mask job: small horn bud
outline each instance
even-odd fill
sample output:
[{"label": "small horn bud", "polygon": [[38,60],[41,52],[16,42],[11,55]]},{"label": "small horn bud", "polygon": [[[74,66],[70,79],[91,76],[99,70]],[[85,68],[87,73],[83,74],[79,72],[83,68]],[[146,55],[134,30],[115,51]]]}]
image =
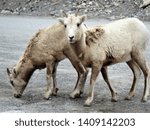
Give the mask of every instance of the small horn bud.
[{"label": "small horn bud", "polygon": [[61,10],[61,13],[65,16],[63,17],[68,17],[68,14],[63,10]]},{"label": "small horn bud", "polygon": [[79,12],[80,8],[78,8],[75,13],[75,16],[77,16]]}]

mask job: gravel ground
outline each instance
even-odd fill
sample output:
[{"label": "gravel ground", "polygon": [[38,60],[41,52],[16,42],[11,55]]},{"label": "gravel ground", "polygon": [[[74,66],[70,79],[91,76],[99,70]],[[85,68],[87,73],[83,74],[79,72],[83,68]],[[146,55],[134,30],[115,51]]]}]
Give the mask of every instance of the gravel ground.
[{"label": "gravel ground", "polygon": [[[57,22],[55,19],[47,18],[23,17],[19,17],[1,16],[0,19],[0,107],[0,112],[51,112],[72,112],[70,113],[79,112],[92,112],[105,113],[112,112],[131,113],[143,113],[150,112],[150,100],[145,103],[141,103],[141,100],[143,92],[143,75],[136,90],[136,94],[131,101],[124,100],[130,88],[133,76],[127,65],[123,63],[112,66],[109,67],[109,76],[112,84],[116,89],[118,93],[118,102],[113,103],[110,101],[111,95],[106,84],[103,80],[101,74],[99,76],[96,83],[95,88],[95,98],[93,103],[91,107],[84,107],[83,104],[87,96],[88,92],[89,84],[89,79],[90,75],[89,73],[85,88],[85,92],[81,99],[70,99],[69,96],[70,92],[73,90],[76,80],[77,76],[76,72],[67,59],[63,61],[59,64],[57,77],[59,90],[57,97],[53,97],[49,100],[44,100],[43,95],[45,88],[46,82],[46,78],[45,69],[40,71],[38,70],[34,73],[21,99],[14,98],[12,92],[6,72],[6,67],[11,67],[16,64],[19,58],[23,53],[26,47],[29,40],[39,28],[42,28],[46,26],[51,25]],[[105,20],[95,19],[91,19],[86,22],[87,26],[92,26],[97,25],[101,23],[107,23],[111,21]],[[150,62],[150,44],[146,53],[148,60]],[[150,29],[150,22],[145,22],[146,26]]]},{"label": "gravel ground", "polygon": [[142,20],[150,21],[150,6],[144,9],[141,9],[140,6],[143,2],[142,0],[20,0],[1,0],[0,3],[0,14],[5,15],[16,15],[35,16],[42,16],[59,17],[62,15],[59,10],[64,10],[67,12],[74,12],[77,8],[81,8],[81,13],[86,15],[87,13],[88,17],[95,18],[103,18],[112,19],[110,20],[118,19],[126,17],[137,17],[141,19]]}]

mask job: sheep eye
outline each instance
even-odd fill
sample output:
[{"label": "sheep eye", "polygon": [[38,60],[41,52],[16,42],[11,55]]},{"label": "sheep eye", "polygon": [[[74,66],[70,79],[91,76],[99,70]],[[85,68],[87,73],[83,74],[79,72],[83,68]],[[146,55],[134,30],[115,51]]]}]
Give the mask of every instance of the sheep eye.
[{"label": "sheep eye", "polygon": [[66,28],[67,26],[65,23],[64,27]]},{"label": "sheep eye", "polygon": [[80,25],[80,23],[77,23],[77,27],[81,26]]}]

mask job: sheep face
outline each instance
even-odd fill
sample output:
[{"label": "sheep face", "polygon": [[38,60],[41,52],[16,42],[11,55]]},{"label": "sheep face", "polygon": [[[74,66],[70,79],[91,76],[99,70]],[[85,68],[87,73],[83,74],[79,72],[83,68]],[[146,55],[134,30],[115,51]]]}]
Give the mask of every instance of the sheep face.
[{"label": "sheep face", "polygon": [[66,35],[68,39],[68,40],[70,43],[74,43],[80,40],[83,34],[83,24],[82,24],[85,20],[86,16],[82,15],[84,16],[76,16],[75,14],[71,14],[69,15],[68,15],[64,18],[60,18],[59,20],[61,24],[63,24],[65,29]]},{"label": "sheep face", "polygon": [[15,68],[11,69],[8,69],[7,67],[7,71],[9,78],[13,91],[14,97],[19,98],[21,97],[24,90],[27,84],[24,80],[20,78],[18,73],[16,72]]}]

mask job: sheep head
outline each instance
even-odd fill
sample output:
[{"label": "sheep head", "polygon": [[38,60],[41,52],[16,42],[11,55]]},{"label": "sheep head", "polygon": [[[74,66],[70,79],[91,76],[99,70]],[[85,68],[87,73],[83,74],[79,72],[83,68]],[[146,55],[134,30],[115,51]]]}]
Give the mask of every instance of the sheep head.
[{"label": "sheep head", "polygon": [[64,27],[68,41],[70,42],[68,43],[74,43],[80,40],[83,34],[84,29],[83,31],[84,26],[83,23],[85,21],[86,17],[85,15],[80,16],[76,15],[78,14],[78,10],[75,14],[68,14],[63,11],[63,12],[65,16],[64,18],[59,18],[59,22],[64,25]]},{"label": "sheep head", "polygon": [[20,78],[19,74],[16,70],[15,68],[10,69],[8,68],[7,67],[7,72],[11,85],[11,86],[13,90],[14,97],[19,98],[21,97],[24,90],[27,84],[24,80]]}]

